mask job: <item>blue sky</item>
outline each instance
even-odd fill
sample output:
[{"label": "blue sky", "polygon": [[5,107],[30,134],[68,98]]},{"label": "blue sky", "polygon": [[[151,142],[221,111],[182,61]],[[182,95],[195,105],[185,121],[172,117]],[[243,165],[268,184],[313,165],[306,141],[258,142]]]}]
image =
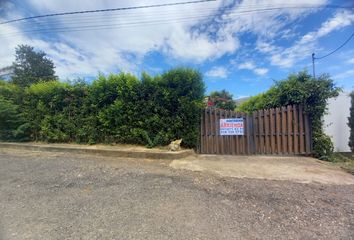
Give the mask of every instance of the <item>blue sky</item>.
[{"label": "blue sky", "polygon": [[[218,0],[213,2],[116,12],[51,17],[0,25],[0,68],[10,65],[14,59],[14,48],[19,44],[28,44],[46,52],[56,65],[56,72],[62,80],[77,78],[93,79],[100,72],[105,74],[123,71],[139,75],[143,70],[153,75],[161,73],[171,68],[181,66],[193,67],[203,73],[207,88],[207,92],[224,89],[230,91],[236,98],[253,95],[269,89],[274,80],[284,79],[288,74],[307,69],[312,72],[311,57],[312,51],[319,57],[328,53],[344,42],[354,31],[354,8],[342,9],[325,7],[334,5],[349,6],[352,1],[304,0],[274,0],[224,1]],[[7,1],[1,0],[0,5],[0,21],[50,13],[135,6],[174,2],[183,2],[183,0],[105,1],[64,0],[52,1],[43,0]],[[338,85],[349,91],[354,89],[354,39],[339,51],[332,55],[316,62],[316,74],[329,73]],[[264,11],[270,8],[278,9]]]}]

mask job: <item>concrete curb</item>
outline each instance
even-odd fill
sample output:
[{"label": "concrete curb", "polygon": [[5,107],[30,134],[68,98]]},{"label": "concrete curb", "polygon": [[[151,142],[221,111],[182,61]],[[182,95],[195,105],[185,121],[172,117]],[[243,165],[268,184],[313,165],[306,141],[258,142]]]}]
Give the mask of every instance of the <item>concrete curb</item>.
[{"label": "concrete curb", "polygon": [[109,149],[95,149],[82,147],[80,148],[76,147],[62,146],[38,145],[34,144],[22,143],[6,143],[0,142],[0,148],[16,149],[38,151],[57,152],[76,153],[87,154],[91,154],[103,156],[118,157],[137,158],[158,159],[162,159],[171,160],[184,158],[194,154],[194,150],[183,150],[176,152],[157,152],[149,151],[151,152],[139,151],[130,151],[118,149],[117,150]]}]

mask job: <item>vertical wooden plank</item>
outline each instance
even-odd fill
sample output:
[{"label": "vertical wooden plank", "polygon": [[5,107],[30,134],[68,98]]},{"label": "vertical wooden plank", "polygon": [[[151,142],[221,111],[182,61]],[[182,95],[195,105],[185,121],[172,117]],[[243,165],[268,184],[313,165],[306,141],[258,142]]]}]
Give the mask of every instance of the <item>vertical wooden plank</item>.
[{"label": "vertical wooden plank", "polygon": [[282,150],[281,131],[282,131],[281,126],[281,117],[280,108],[276,108],[276,114],[275,118],[276,126],[276,143],[277,149],[276,147],[277,153],[277,154],[281,154]]},{"label": "vertical wooden plank", "polygon": [[[243,135],[239,135],[240,141],[240,154],[245,154],[245,136]],[[238,117],[243,119],[244,117],[244,113],[240,113],[239,115],[240,116]]]},{"label": "vertical wooden plank", "polygon": [[204,113],[204,153],[207,153],[208,149],[208,136],[207,121],[207,110],[205,110]]},{"label": "vertical wooden plank", "polygon": [[[227,140],[228,136],[226,135],[224,135],[223,138],[223,154],[227,154],[227,142],[228,142]],[[226,119],[227,117],[227,112],[226,110],[222,110],[223,114],[223,119]]]},{"label": "vertical wooden plank", "polygon": [[208,113],[209,109],[205,109],[205,153],[208,154],[209,152],[209,134],[208,119]]},{"label": "vertical wooden plank", "polygon": [[219,111],[217,108],[215,111],[215,115],[216,119],[215,120],[215,124],[217,125],[217,129],[218,131],[216,143],[217,147],[216,150],[216,154],[220,154],[220,150],[221,146],[220,141],[220,137],[221,137],[219,133],[220,126],[220,122],[219,120],[220,118]]},{"label": "vertical wooden plank", "polygon": [[264,112],[263,110],[259,110],[258,113],[259,113],[258,115],[258,119],[259,135],[258,133],[259,137],[259,151],[260,149],[259,153],[262,154],[264,153]]},{"label": "vertical wooden plank", "polygon": [[[235,136],[231,135],[228,137],[228,149],[229,147],[228,151],[230,155],[234,154],[232,152],[232,138]],[[228,118],[232,118],[232,112],[230,109],[228,112]]]},{"label": "vertical wooden plank", "polygon": [[214,143],[215,147],[214,154],[217,154],[218,152],[219,143],[218,145],[219,136],[219,123],[217,114],[217,110],[214,111],[214,116],[215,132],[215,139]]},{"label": "vertical wooden plank", "polygon": [[[223,154],[224,142],[224,136],[220,135],[220,145],[219,154]],[[224,118],[223,115],[223,113],[221,109],[219,109],[219,123],[220,125],[220,120]]]},{"label": "vertical wooden plank", "polygon": [[[226,136],[223,136],[222,139],[222,144],[223,142],[222,146],[223,146],[222,150],[222,154],[223,154],[227,153],[225,152],[226,146],[226,138],[225,140]],[[224,118],[226,118],[226,113],[225,115],[226,111],[225,110],[221,110],[222,112],[222,118],[226,119]]]},{"label": "vertical wooden plank", "polygon": [[264,111],[264,127],[265,149],[265,153],[267,154],[271,153],[270,152],[269,148],[270,150],[269,137],[269,109],[265,110]]},{"label": "vertical wooden plank", "polygon": [[213,115],[213,111],[215,111],[215,109],[210,109],[209,116],[208,115],[209,119],[209,127],[210,131],[209,144],[209,153],[212,154],[213,154],[214,148],[214,132]]},{"label": "vertical wooden plank", "polygon": [[204,148],[203,150],[204,146],[204,117],[205,111],[202,111],[201,113],[201,117],[200,126],[201,124],[200,131],[200,147],[198,152],[202,154],[203,152],[204,154]]},{"label": "vertical wooden plank", "polygon": [[248,135],[249,129],[248,114],[245,113],[244,116],[244,129],[245,145],[245,154],[250,154],[250,148],[249,146],[250,142],[249,133]]},{"label": "vertical wooden plank", "polygon": [[[240,154],[239,147],[239,137],[237,134],[235,137],[234,147],[235,151],[235,154],[239,155]],[[235,112],[235,118],[238,118],[239,112]]]},{"label": "vertical wooden plank", "polygon": [[[222,137],[220,134],[218,137],[218,150],[217,154],[221,154],[222,152]],[[222,117],[220,111],[220,109],[217,109],[218,123],[217,123],[220,128],[220,120]]]},{"label": "vertical wooden plank", "polygon": [[[233,134],[230,138],[230,146],[231,154],[234,155],[235,155],[234,143],[235,139],[236,136],[234,135]],[[236,117],[235,112],[231,111],[230,112],[230,118],[234,118]]]},{"label": "vertical wooden plank", "polygon": [[[234,154],[237,155],[239,154],[238,147],[238,140],[239,136],[237,135],[235,135],[234,138],[233,144]],[[233,117],[236,118],[237,118],[238,114],[239,114],[238,112],[234,112]]]},{"label": "vertical wooden plank", "polygon": [[214,129],[213,128],[214,134],[213,149],[213,154],[216,154],[217,150],[218,133],[219,126],[218,125],[217,120],[216,111],[214,108],[213,115],[213,123]]},{"label": "vertical wooden plank", "polygon": [[275,135],[274,137],[275,131],[275,124],[274,117],[275,119],[274,113],[274,109],[272,109],[274,108],[270,109],[270,149],[272,154],[276,153],[275,152]]},{"label": "vertical wooden plank", "polygon": [[258,145],[259,147],[258,140],[258,121],[257,114],[258,116],[258,111],[254,111],[252,114],[253,130],[253,137],[254,141],[253,139],[254,147],[254,154],[257,154],[258,152]]},{"label": "vertical wooden plank", "polygon": [[254,154],[255,152],[254,134],[253,118],[253,114],[247,114],[247,128],[248,146],[248,154]]},{"label": "vertical wooden plank", "polygon": [[247,131],[247,114],[245,113],[242,114],[244,126],[244,133],[243,137],[244,143],[243,154],[248,154],[248,150],[247,152],[248,146]]},{"label": "vertical wooden plank", "polygon": [[[224,147],[225,149],[224,137],[226,136],[221,136],[221,154],[225,154]],[[224,118],[225,114],[224,116],[224,111],[220,109],[220,119],[224,119],[225,117]]]},{"label": "vertical wooden plank", "polygon": [[[241,136],[237,135],[235,137],[235,144],[234,142],[235,146],[234,144],[235,148],[235,151],[237,155],[241,154],[240,149],[240,137]],[[239,118],[240,112],[235,112],[235,113],[234,117],[237,118]]]},{"label": "vertical wooden plank", "polygon": [[285,107],[281,107],[281,114],[282,130],[282,152],[283,154],[287,153],[287,136],[286,138],[287,130],[287,124],[286,124],[287,122],[286,109]]},{"label": "vertical wooden plank", "polygon": [[[229,154],[228,151],[229,150],[228,145],[229,141],[229,137],[228,135],[224,137],[225,142],[225,146],[224,150],[225,152],[223,153],[228,154]],[[226,110],[224,110],[225,118],[226,120],[228,117],[228,111]]]},{"label": "vertical wooden plank", "polygon": [[[230,137],[229,135],[225,137],[225,152],[226,154],[230,154],[230,151],[229,153],[230,149],[229,145],[230,141]],[[226,119],[229,118],[229,112],[231,111],[225,110],[225,117]]]},{"label": "vertical wooden plank", "polygon": [[277,134],[276,127],[276,110],[277,109],[273,108],[273,119],[272,117],[273,121],[272,119],[273,123],[273,145],[274,143],[273,150],[273,154],[276,154],[277,152],[277,139],[276,139],[277,137],[276,132]]},{"label": "vertical wooden plank", "polygon": [[304,115],[305,125],[305,152],[306,154],[310,154],[311,152],[311,140],[310,133],[311,135],[310,124],[308,114],[306,114]]},{"label": "vertical wooden plank", "polygon": [[305,151],[304,145],[305,139],[304,140],[305,136],[304,131],[303,112],[303,108],[300,104],[299,109],[299,114],[298,112],[299,116],[299,150],[302,155]]},{"label": "vertical wooden plank", "polygon": [[[237,138],[237,149],[238,155],[242,154],[242,136],[238,135],[236,136]],[[236,118],[240,118],[241,116],[241,112],[236,112]]]},{"label": "vertical wooden plank", "polygon": [[[234,155],[236,154],[235,147],[235,138],[238,136],[231,136],[230,149],[231,147],[231,154]],[[235,112],[231,112],[231,118],[235,118],[236,116]]]},{"label": "vertical wooden plank", "polygon": [[288,105],[287,108],[287,125],[288,131],[287,130],[288,146],[288,152],[289,154],[293,154],[293,150],[292,141],[293,143],[292,135],[293,131],[292,133],[292,106]]},{"label": "vertical wooden plank", "polygon": [[251,136],[250,131],[251,133],[250,115],[248,114],[247,113],[245,122],[246,124],[245,129],[245,133],[247,137],[247,154],[250,155],[251,153]]},{"label": "vertical wooden plank", "polygon": [[[244,141],[244,137],[243,135],[239,135],[240,143],[240,154],[244,154],[244,145],[245,145]],[[239,113],[239,118],[242,118],[243,120],[243,113]]]},{"label": "vertical wooden plank", "polygon": [[213,152],[213,139],[214,135],[213,128],[213,122],[212,118],[213,112],[214,109],[211,108],[209,113],[208,115],[209,127],[210,131],[209,138],[209,153],[212,154]]},{"label": "vertical wooden plank", "polygon": [[210,132],[211,130],[210,139],[210,153],[212,154],[214,153],[214,149],[215,143],[214,145],[215,135],[215,129],[214,120],[213,115],[214,117],[213,111],[214,113],[215,109],[211,109],[209,116],[210,124]]},{"label": "vertical wooden plank", "polygon": [[219,144],[219,137],[220,139],[219,132],[219,113],[218,115],[219,110],[217,109],[215,109],[214,112],[214,122],[216,130],[215,140],[214,145],[215,143],[215,153],[213,154],[218,154],[219,152],[220,145]]},{"label": "vertical wooden plank", "polygon": [[298,133],[298,121],[297,106],[295,105],[293,105],[293,145],[294,153],[297,154],[299,153],[299,149],[298,138],[299,134]]},{"label": "vertical wooden plank", "polygon": [[208,120],[209,132],[208,136],[209,150],[208,150],[210,155],[211,154],[213,153],[213,143],[212,145],[213,137],[213,126],[211,117],[212,115],[213,110],[211,107],[209,110],[208,116],[207,114]]}]

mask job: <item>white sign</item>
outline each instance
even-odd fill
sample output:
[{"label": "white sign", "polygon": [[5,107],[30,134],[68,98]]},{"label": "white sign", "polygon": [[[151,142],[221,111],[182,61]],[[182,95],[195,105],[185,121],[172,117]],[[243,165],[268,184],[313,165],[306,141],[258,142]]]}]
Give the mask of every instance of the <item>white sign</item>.
[{"label": "white sign", "polygon": [[220,135],[244,135],[244,125],[243,118],[232,118],[228,119],[220,119]]}]

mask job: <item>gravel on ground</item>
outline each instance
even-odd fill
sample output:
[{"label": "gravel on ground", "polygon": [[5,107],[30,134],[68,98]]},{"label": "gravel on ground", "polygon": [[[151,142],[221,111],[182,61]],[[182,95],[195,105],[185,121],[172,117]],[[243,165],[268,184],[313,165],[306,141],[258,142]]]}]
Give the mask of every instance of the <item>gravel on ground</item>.
[{"label": "gravel on ground", "polygon": [[49,153],[0,149],[0,239],[145,239],[324,239],[354,239],[354,185],[328,185],[316,183],[299,183],[288,181],[278,181],[255,179],[223,177],[215,174],[169,168],[170,160],[122,159],[63,153]]}]

